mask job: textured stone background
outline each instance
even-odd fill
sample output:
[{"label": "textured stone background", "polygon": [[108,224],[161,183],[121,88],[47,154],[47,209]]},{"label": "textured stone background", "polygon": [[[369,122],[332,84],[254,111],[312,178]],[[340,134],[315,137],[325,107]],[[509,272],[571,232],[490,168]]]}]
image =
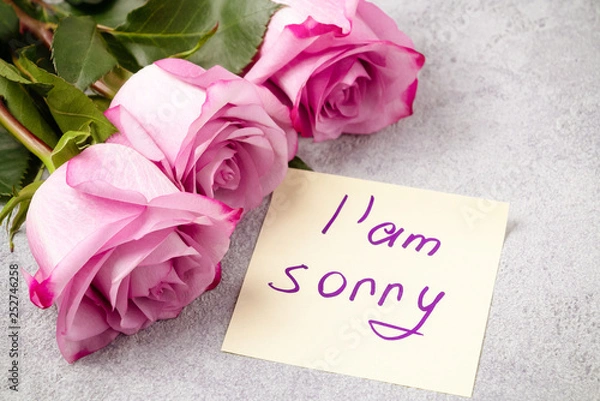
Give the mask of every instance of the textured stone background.
[{"label": "textured stone background", "polygon": [[[303,140],[299,154],[317,171],[511,202],[507,236],[500,264],[473,400],[600,400],[600,159],[600,4],[597,0],[553,1],[432,0],[428,1],[376,0],[392,16],[426,56],[413,116],[373,136],[349,136],[319,145]],[[137,335],[118,338],[113,345],[70,366],[59,355],[54,336],[56,311],[40,311],[27,301],[25,284],[21,282],[21,398],[6,389],[6,373],[2,374],[0,399],[57,400],[163,400],[458,400],[463,398],[220,353],[220,348],[266,209],[266,202],[240,225],[226,259],[222,285],[185,309],[179,318],[155,324]],[[8,254],[3,229],[0,246],[3,273],[13,262],[32,272],[36,269],[23,233],[17,236],[15,253]],[[1,372],[8,368],[7,339],[0,336]],[[6,286],[7,273],[0,280]],[[0,303],[7,310],[8,300]]]}]

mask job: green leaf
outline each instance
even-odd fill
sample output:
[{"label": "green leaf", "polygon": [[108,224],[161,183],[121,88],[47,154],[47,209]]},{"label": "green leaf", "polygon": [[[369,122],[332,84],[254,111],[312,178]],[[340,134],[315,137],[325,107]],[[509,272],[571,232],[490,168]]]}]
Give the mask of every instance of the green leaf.
[{"label": "green leaf", "polygon": [[146,0],[118,0],[110,1],[111,0],[89,7],[74,7],[65,1],[58,2],[52,6],[63,14],[74,15],[88,15],[94,19],[96,23],[104,26],[114,28],[124,23],[128,14],[133,10],[142,6],[146,3]]},{"label": "green leaf", "polygon": [[54,36],[53,43],[53,58],[55,68],[59,76],[83,90],[107,73],[116,66],[117,60],[108,52],[106,44],[96,29],[96,24],[91,17],[78,17],[70,16],[60,21]]},{"label": "green leaf", "polygon": [[15,190],[21,189],[24,178],[28,170],[31,155],[28,150],[11,136],[4,128],[0,126],[0,197],[11,197]]},{"label": "green leaf", "polygon": [[31,132],[38,138],[52,148],[57,142],[57,136],[54,130],[51,126],[45,119],[42,111],[37,108],[36,103],[27,90],[25,85],[14,82],[0,76],[0,94],[5,100],[6,105],[11,114],[18,120]]},{"label": "green leaf", "polygon": [[37,67],[33,62],[26,58],[22,51],[17,63],[21,70],[25,71],[29,74],[30,78],[36,82],[44,83],[53,85],[53,89],[49,91],[45,98],[51,113],[62,132],[75,131],[84,131],[89,125],[91,128],[91,134],[97,144],[105,141],[110,136],[118,130],[110,123],[90,98],[81,91],[61,78]]},{"label": "green leaf", "polygon": [[272,15],[280,6],[268,0],[212,0],[210,9],[213,18],[203,17],[218,21],[219,25],[217,33],[197,52],[187,59],[206,68],[216,65],[220,65],[235,73],[240,73],[250,63],[263,39],[269,21]]},{"label": "green leaf", "polygon": [[100,111],[105,112],[110,106],[111,100],[99,95],[90,95],[89,97]]},{"label": "green leaf", "polygon": [[0,1],[0,42],[4,42],[8,40],[17,36],[19,32],[19,20],[12,7],[4,2]]},{"label": "green leaf", "polygon": [[[27,59],[31,60],[37,67],[45,70],[50,73],[56,74],[54,66],[51,60],[51,54],[50,49],[46,48],[43,44],[36,43],[34,44],[30,44],[18,49],[15,54],[19,55],[21,54],[25,55]],[[18,66],[18,63],[14,63]]]},{"label": "green leaf", "polygon": [[299,169],[303,170],[314,171],[311,167],[307,165],[304,161],[297,156],[296,155],[293,159],[288,162],[288,167],[293,168]]},{"label": "green leaf", "polygon": [[12,82],[24,84],[31,84],[32,82],[26,78],[22,76],[16,68],[8,63],[1,59],[0,60],[0,76],[3,77]]},{"label": "green leaf", "polygon": [[119,64],[124,68],[132,72],[136,72],[142,68],[138,63],[136,59],[124,45],[118,40],[113,36],[103,31],[102,36],[107,44],[111,52],[117,59]]},{"label": "green leaf", "polygon": [[68,3],[75,6],[83,5],[81,6],[88,5],[97,5],[103,2],[110,2],[110,0],[106,1],[107,0],[67,0]]},{"label": "green leaf", "polygon": [[216,25],[211,31],[207,32],[205,36],[195,45],[195,47],[186,51],[175,54],[174,54],[170,57],[186,59],[188,58],[202,48],[209,39],[214,36],[218,29],[218,25]]},{"label": "green leaf", "polygon": [[55,167],[57,168],[73,157],[79,154],[84,149],[92,144],[92,138],[89,126],[87,132],[73,131],[66,132],[61,138],[52,153],[51,159]]},{"label": "green leaf", "polygon": [[127,21],[116,29],[110,32],[135,59],[139,65],[144,66],[157,60],[188,51],[194,48],[210,34],[217,22],[214,16],[213,8],[214,0],[183,0],[177,1],[149,0],[143,7],[133,10],[127,17]]},{"label": "green leaf", "polygon": [[37,91],[43,93],[44,91],[48,91],[53,88],[51,85],[35,83],[32,82],[28,79],[21,75],[17,68],[1,59],[0,60],[0,76],[12,82],[26,85],[30,85],[35,86]]},{"label": "green leaf", "polygon": [[41,185],[44,181],[35,181],[22,189],[12,198],[7,202],[0,212],[0,226],[4,220],[7,219],[7,226],[15,209],[18,207],[18,211],[14,218],[11,226],[9,230],[9,238],[10,250],[12,251],[14,246],[13,243],[13,238],[16,233],[24,222],[32,198],[35,192]]},{"label": "green leaf", "polygon": [[146,0],[118,0],[107,3],[107,8],[100,10],[92,15],[98,24],[101,24],[110,27],[116,27],[125,23],[128,14],[132,11],[143,6],[146,2]]}]

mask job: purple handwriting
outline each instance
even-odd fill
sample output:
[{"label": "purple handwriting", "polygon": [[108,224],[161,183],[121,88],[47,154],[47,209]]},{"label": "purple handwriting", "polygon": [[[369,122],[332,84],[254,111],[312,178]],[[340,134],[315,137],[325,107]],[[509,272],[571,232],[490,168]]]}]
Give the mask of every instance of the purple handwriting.
[{"label": "purple handwriting", "polygon": [[[390,247],[394,247],[401,236],[406,230],[401,227],[397,227],[395,223],[391,222],[383,222],[372,227],[367,234],[367,240],[373,245],[377,245],[386,244]],[[433,237],[425,237],[424,235],[415,233],[406,233],[406,238],[398,242],[402,248],[406,249],[412,244],[416,242],[415,251],[420,252],[423,247],[427,244],[431,244],[432,246],[427,255],[432,256],[441,248],[441,241]],[[348,199],[348,195],[344,195],[339,205],[330,219],[322,230],[322,234],[327,234],[329,230],[338,218]],[[357,221],[357,225],[365,222],[369,216],[373,208],[375,200],[375,196],[370,196],[369,202],[365,211]]]},{"label": "purple handwriting", "polygon": [[[379,286],[374,278],[366,277],[354,283],[349,283],[345,275],[339,271],[329,271],[321,276],[316,285],[316,289],[319,295],[325,299],[340,297],[347,297],[351,303],[359,296],[359,292],[368,296],[377,298],[377,305],[381,307],[387,302],[400,302],[404,295],[404,288],[401,283],[395,282]],[[414,250],[419,253],[427,244],[429,248],[427,255],[432,256],[438,252],[441,246],[441,241],[434,237],[427,237],[422,234],[405,232],[405,228],[399,227],[391,221],[366,224],[366,238],[369,243],[375,246],[386,244],[391,248],[398,245],[405,249],[414,244]],[[371,319],[367,321],[372,331],[380,338],[391,341],[403,339],[414,335],[423,336],[421,330],[444,295],[443,291],[439,292],[430,303],[426,303],[425,297],[430,290],[429,286],[424,286],[421,291],[416,302],[418,308],[423,313],[419,321],[410,328],[378,320]],[[287,286],[277,286],[271,281],[267,285],[274,290],[282,293],[291,294],[299,292],[301,287],[298,278],[307,274],[301,271],[308,271],[309,267],[303,264],[288,267],[284,270],[288,281]],[[346,193],[331,217],[321,231],[325,236],[340,217],[349,198]],[[365,210],[355,223],[361,225],[368,221],[375,204],[375,197],[371,195]]]},{"label": "purple handwriting", "polygon": [[[386,322],[376,320],[372,319],[368,320],[371,329],[376,335],[385,340],[398,340],[406,338],[414,334],[422,336],[423,334],[419,331],[426,322],[439,302],[444,296],[445,292],[439,292],[432,302],[426,305],[424,301],[425,296],[429,290],[429,286],[425,286],[421,291],[418,298],[417,303],[418,308],[424,313],[418,322],[410,329]],[[336,271],[331,271],[324,274],[317,283],[317,291],[320,296],[324,298],[332,298],[340,296],[343,294],[348,287],[348,281],[342,272]],[[288,294],[291,294],[300,291],[300,284],[298,280],[291,272],[302,270],[309,270],[308,266],[304,264],[294,266],[291,266],[285,269],[285,273],[290,282],[291,286],[287,288],[275,286],[273,282],[269,282],[268,286],[274,290]],[[380,294],[377,304],[383,306],[391,294],[396,296],[391,298],[399,302],[403,299],[404,287],[399,283],[388,283]],[[360,289],[366,284],[368,284],[368,292],[371,297],[376,296],[377,290],[377,284],[374,278],[367,277],[356,282],[348,297],[349,302],[353,302],[356,298]],[[328,288],[326,291],[326,283],[329,283]],[[381,328],[387,329],[382,332]],[[332,281],[338,284],[331,284]]]}]

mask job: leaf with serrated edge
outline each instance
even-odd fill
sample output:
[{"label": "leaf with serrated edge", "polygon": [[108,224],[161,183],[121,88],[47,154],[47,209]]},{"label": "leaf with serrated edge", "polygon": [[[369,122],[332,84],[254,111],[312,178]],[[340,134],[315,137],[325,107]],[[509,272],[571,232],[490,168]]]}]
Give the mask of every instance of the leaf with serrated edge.
[{"label": "leaf with serrated edge", "polygon": [[44,119],[24,85],[14,82],[0,76],[0,94],[4,99],[6,105],[11,114],[18,120],[32,133],[38,138],[51,147],[55,145],[57,141],[57,136],[48,122]]},{"label": "leaf with serrated edge", "polygon": [[54,65],[58,75],[82,90],[86,89],[89,85],[96,81],[116,66],[117,60],[108,52],[106,44],[96,29],[96,24],[91,17],[77,17],[72,16],[62,19],[55,33],[53,41],[53,55]]},{"label": "leaf with serrated edge", "polygon": [[12,195],[14,189],[18,190],[22,188],[23,179],[27,173],[31,156],[28,150],[14,139],[9,133],[0,126],[0,196],[5,197]]},{"label": "leaf with serrated edge", "polygon": [[215,65],[220,65],[233,72],[239,74],[250,63],[262,41],[269,21],[272,15],[280,6],[268,0],[214,0],[210,2],[214,19],[218,21],[219,25],[217,33],[197,52],[187,59],[208,69]]},{"label": "leaf with serrated edge", "polygon": [[212,11],[214,0],[184,0],[176,1],[150,0],[144,6],[132,11],[128,16],[126,22],[115,30],[110,32],[134,57],[141,66],[147,65],[157,60],[188,51],[193,48],[210,33],[218,21],[212,17],[216,14]]},{"label": "leaf with serrated edge", "polygon": [[90,125],[92,128],[92,135],[96,143],[104,142],[109,137],[116,132],[116,128],[110,123],[99,109],[95,105],[91,99],[81,91],[61,78],[37,67],[34,63],[26,58],[22,51],[17,62],[23,70],[27,71],[30,76],[34,81],[53,85],[53,89],[49,91],[46,97],[46,101],[51,113],[62,132],[75,131],[81,131]]}]

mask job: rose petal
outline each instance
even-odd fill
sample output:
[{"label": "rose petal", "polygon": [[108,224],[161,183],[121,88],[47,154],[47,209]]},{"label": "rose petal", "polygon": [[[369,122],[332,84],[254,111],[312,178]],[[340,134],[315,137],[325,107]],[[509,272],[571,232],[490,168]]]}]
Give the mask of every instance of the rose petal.
[{"label": "rose petal", "polygon": [[408,36],[398,29],[397,23],[377,6],[367,1],[359,1],[353,27],[357,34],[364,34],[364,29],[368,29],[374,36],[377,40],[388,41],[400,46],[408,48],[414,48],[414,44]]},{"label": "rose petal", "polygon": [[[202,154],[202,158],[198,161],[198,165],[204,166],[197,171],[197,181],[200,188],[207,196],[214,197],[215,190],[221,187],[227,187],[227,189],[235,189],[239,186],[240,178],[240,172],[234,159],[236,151],[230,147],[224,142],[219,147],[213,147],[208,151]],[[223,184],[219,184],[215,175],[218,174],[223,165],[229,165],[229,168],[236,177]]]},{"label": "rose petal", "polygon": [[88,148],[77,157],[70,160],[67,164],[66,183],[81,192],[108,199],[130,203],[144,204],[148,200],[165,194],[179,192],[173,184],[157,167],[136,151],[131,148],[115,144],[98,144],[100,145]]},{"label": "rose petal", "polygon": [[116,248],[112,251],[111,256],[104,262],[104,266],[96,275],[93,282],[94,286],[102,293],[114,308],[117,302],[117,292],[122,280],[133,272],[136,267],[158,247],[172,234],[173,230],[160,230],[162,231],[152,232],[145,236],[140,240],[133,240]]},{"label": "rose petal", "polygon": [[[296,33],[294,24],[293,26],[283,26],[279,33],[276,28],[273,29],[269,28],[264,41],[257,61],[244,76],[245,79],[257,84],[262,84],[272,77],[275,72],[285,70],[287,65],[306,49],[319,39],[319,36],[306,36],[299,39]],[[338,29],[334,26],[330,26],[325,29],[333,34],[337,33]],[[272,20],[271,26],[275,27],[279,13],[276,13]],[[289,43],[294,43],[294,46],[289,46]]]},{"label": "rose petal", "polygon": [[317,2],[313,0],[274,0],[274,2],[288,6],[276,14],[284,14],[275,18],[282,19],[281,24],[283,25],[298,24],[304,22],[309,16],[321,24],[328,25],[334,25],[342,28],[343,33],[346,34],[351,30],[352,24],[359,0],[321,0]]},{"label": "rose petal", "polygon": [[[67,284],[81,268],[95,255],[100,252],[104,242],[112,235],[118,232],[131,221],[134,217],[127,217],[120,220],[98,224],[98,220],[91,220],[91,223],[96,223],[95,227],[97,231],[90,232],[94,226],[86,226],[87,230],[81,232],[74,230],[68,230],[71,236],[64,236],[56,235],[64,232],[65,221],[61,220],[53,226],[49,226],[53,220],[48,219],[41,225],[36,212],[28,216],[27,229],[28,242],[33,255],[40,268],[30,280],[30,299],[38,306],[44,308],[49,307],[62,292]],[[66,245],[75,242],[73,249],[68,249]],[[85,237],[77,242],[73,240],[81,237]],[[52,252],[51,249],[59,250],[61,252]],[[57,264],[53,260],[61,260]],[[111,217],[107,212],[107,219]],[[93,205],[98,207],[98,202]],[[61,257],[61,253],[65,254]]]},{"label": "rose petal", "polygon": [[109,143],[118,143],[135,149],[145,157],[150,160],[156,162],[160,162],[165,160],[165,156],[159,147],[156,142],[139,121],[123,106],[117,105],[105,111],[105,115],[115,126],[120,132],[113,135],[106,141]]},{"label": "rose petal", "polygon": [[139,308],[134,302],[129,302],[125,312],[121,312],[117,310],[107,315],[107,323],[114,329],[124,334],[129,335],[135,334],[140,330],[150,325],[155,320],[150,320]]},{"label": "rose petal", "polygon": [[119,91],[111,103],[111,108],[120,105],[124,106],[144,127],[164,154],[172,166],[187,134],[191,122],[197,119],[199,112],[197,107],[204,103],[206,96],[203,90],[185,83],[156,65],[151,65],[144,68],[130,78]]},{"label": "rose petal", "polygon": [[[73,314],[73,318],[69,320],[66,316],[74,311],[68,307],[68,298],[70,295],[70,289],[67,289],[65,295],[59,303],[56,334],[58,346],[64,358],[70,363],[80,358],[96,351],[107,345],[115,339],[119,333],[108,326],[103,318],[105,314],[104,310],[98,306],[94,299],[86,296],[82,300],[78,305],[78,309]],[[71,323],[67,323],[68,319]]]},{"label": "rose petal", "polygon": [[154,265],[164,263],[174,258],[197,255],[194,249],[188,245],[184,243],[176,232],[172,232],[148,255],[143,260],[138,266],[143,266]]},{"label": "rose petal", "polygon": [[239,80],[239,77],[222,67],[217,65],[207,70],[191,62],[181,59],[167,58],[169,59],[157,60],[154,64],[163,70],[181,81],[205,90],[212,85],[220,81],[234,81]]},{"label": "rose petal", "polygon": [[109,326],[106,322],[106,318],[104,310],[93,303],[88,297],[84,297],[77,307],[72,323],[67,330],[65,328],[59,329],[64,338],[70,341],[80,341],[95,336],[99,335],[109,329]]},{"label": "rose petal", "polygon": [[[58,330],[60,330],[60,326],[57,322],[57,342],[61,353],[66,360],[71,363],[104,347],[112,342],[120,333],[117,331],[109,327],[105,330],[93,336],[76,341],[71,340],[62,335],[58,334]],[[84,321],[81,325],[85,325]],[[58,320],[60,322],[60,316]]]}]

